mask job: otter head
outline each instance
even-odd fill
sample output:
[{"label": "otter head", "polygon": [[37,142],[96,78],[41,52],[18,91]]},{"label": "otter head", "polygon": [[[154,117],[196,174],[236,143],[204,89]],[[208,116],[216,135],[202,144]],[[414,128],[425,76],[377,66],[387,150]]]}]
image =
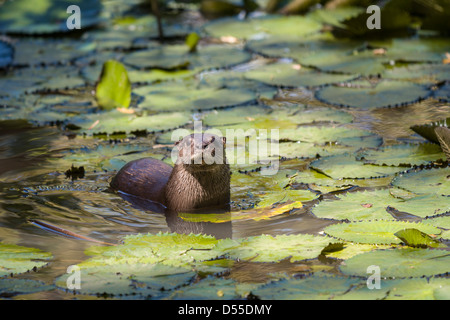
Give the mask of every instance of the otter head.
[{"label": "otter head", "polygon": [[226,140],[225,137],[220,137],[216,135],[207,133],[195,133],[185,137],[181,140],[175,143],[178,150],[178,158],[175,164],[182,164],[188,169],[201,171],[213,169],[220,165],[226,164],[225,145]]}]

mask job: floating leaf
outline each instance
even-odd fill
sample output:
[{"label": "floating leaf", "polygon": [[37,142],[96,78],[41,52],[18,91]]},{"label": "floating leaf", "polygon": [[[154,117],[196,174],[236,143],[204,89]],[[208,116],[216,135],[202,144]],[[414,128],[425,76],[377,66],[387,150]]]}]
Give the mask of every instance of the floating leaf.
[{"label": "floating leaf", "polygon": [[322,86],[330,84],[348,81],[356,78],[356,75],[348,75],[334,74],[319,72],[313,69],[302,66],[298,64],[276,63],[250,70],[245,73],[246,78],[262,82],[271,85],[280,86],[288,88],[299,87],[313,87]]},{"label": "floating leaf", "polygon": [[141,87],[133,92],[144,97],[144,99],[139,105],[140,108],[161,111],[197,110],[227,107],[248,103],[256,99],[255,93],[247,89],[234,89],[211,87],[207,86],[198,88],[196,84],[192,82],[188,82],[180,83],[175,82],[171,83],[164,83]]},{"label": "floating leaf", "polygon": [[100,78],[96,88],[96,98],[100,107],[106,110],[117,108],[128,108],[131,101],[131,84],[128,77],[127,71],[122,64],[114,60],[109,60],[104,63]]},{"label": "floating leaf", "polygon": [[0,277],[6,276],[6,275],[23,273],[37,268],[40,268],[48,264],[50,259],[52,258],[52,255],[39,249],[31,248],[9,244],[0,243]]},{"label": "floating leaf", "polygon": [[242,39],[251,39],[264,37],[269,35],[272,36],[276,36],[288,34],[294,37],[302,36],[320,31],[322,24],[310,18],[299,16],[265,16],[265,17],[253,19],[240,20],[232,18],[213,21],[204,27],[207,33],[214,37],[230,36]]},{"label": "floating leaf", "polygon": [[50,290],[55,289],[55,285],[48,285],[40,281],[32,280],[28,279],[8,278],[0,279],[0,296],[5,297],[9,297],[22,294],[29,294],[38,292],[42,292]]},{"label": "floating leaf", "polygon": [[251,59],[251,55],[247,52],[243,51],[236,47],[225,45],[219,45],[197,46],[197,52],[189,53],[185,44],[182,45],[160,45],[144,50],[137,51],[126,55],[123,61],[126,64],[141,69],[149,69],[153,68],[169,70],[178,69],[189,69],[198,72],[202,70],[210,69],[231,67],[238,64],[243,63]]},{"label": "floating leaf", "polygon": [[80,131],[87,134],[106,133],[106,134],[123,133],[131,133],[136,131],[151,132],[173,129],[181,126],[190,121],[190,114],[181,112],[164,113],[153,115],[146,115],[145,113],[141,116],[125,114],[116,110],[112,110],[96,114],[82,115],[71,118],[71,123],[80,127]]},{"label": "floating leaf", "polygon": [[320,100],[335,105],[365,109],[385,107],[395,107],[410,104],[425,98],[430,94],[427,88],[410,82],[394,81],[381,81],[374,86],[368,82],[358,82],[358,85],[354,84],[349,86],[331,86],[323,88],[317,92],[316,96]]},{"label": "floating leaf", "polygon": [[368,150],[363,152],[364,162],[372,164],[392,166],[406,166],[411,167],[429,163],[440,159],[444,159],[444,155],[439,147],[435,144],[429,143],[423,144],[400,144],[381,148],[374,150]]},{"label": "floating leaf", "polygon": [[355,275],[367,278],[367,266],[374,265],[380,267],[381,276],[386,277],[394,277],[396,278],[430,276],[447,273],[449,270],[450,256],[446,250],[432,249],[406,249],[389,250],[379,250],[361,254],[346,260],[345,265],[339,268],[344,274],[351,275]]},{"label": "floating leaf", "polygon": [[94,49],[94,45],[88,41],[72,40],[63,39],[64,41],[59,40],[41,39],[29,39],[25,38],[15,43],[15,48],[14,65],[18,66],[57,65],[64,65],[69,64],[79,58],[87,55]]},{"label": "floating leaf", "polygon": [[343,223],[331,225],[325,228],[325,233],[333,237],[347,241],[358,243],[373,244],[397,244],[401,242],[394,234],[400,230],[408,228],[415,228],[428,234],[439,234],[441,230],[426,224],[401,221],[387,221],[381,220],[379,221],[363,221],[359,222]]},{"label": "floating leaf", "polygon": [[249,260],[257,262],[273,262],[282,260],[291,256],[290,261],[292,262],[315,258],[319,255],[324,248],[329,245],[330,239],[326,237],[316,236],[305,234],[299,234],[297,235],[279,235],[274,237],[267,235],[263,235],[255,237],[251,237],[243,240],[240,246],[228,250],[227,254],[234,259]]},{"label": "floating leaf", "polygon": [[418,194],[434,194],[446,196],[450,196],[450,167],[445,167],[443,168],[433,168],[421,170],[417,169],[411,170],[393,179],[392,184],[393,185]]},{"label": "floating leaf", "polygon": [[[340,277],[328,275],[316,275],[302,279],[284,279],[272,282],[268,284],[252,290],[252,294],[261,299],[300,300],[323,300],[336,299],[341,296],[345,298],[345,294],[351,290],[356,290],[364,285],[365,287],[365,281],[357,278],[345,277]],[[377,290],[372,290],[372,294],[376,294],[381,298],[384,293],[381,293]]]},{"label": "floating leaf", "polygon": [[401,239],[406,245],[413,247],[421,248],[425,248],[430,247],[435,248],[440,246],[439,242],[428,235],[414,228],[410,228],[408,229],[404,229],[397,232],[394,235]]},{"label": "floating leaf", "polygon": [[393,217],[389,212],[393,209],[408,214],[412,216],[424,218],[445,213],[450,211],[450,204],[447,198],[434,194],[423,196],[414,197],[407,200],[400,199],[393,197],[387,189],[382,190],[369,190],[358,192],[348,192],[344,194],[335,195],[340,200],[324,200],[314,206],[312,211],[317,217],[330,219],[355,221],[379,219],[393,219]]},{"label": "floating leaf", "polygon": [[[131,264],[124,264],[104,265],[100,267],[86,267],[80,264],[80,289],[73,292],[85,294],[93,294],[111,296],[132,296],[135,298],[150,298],[157,299],[166,296],[170,291],[188,283],[193,279],[195,273],[190,270],[185,268],[154,264],[146,264],[135,263]],[[56,285],[61,288],[66,289],[68,278],[72,274],[68,274],[57,278]]]},{"label": "floating leaf", "polygon": [[357,159],[355,155],[347,154],[342,154],[321,158],[310,163],[311,168],[334,179],[363,179],[388,176],[402,171],[401,168],[385,166],[379,166],[367,164],[363,161]]},{"label": "floating leaf", "polygon": [[289,201],[287,200],[280,205],[269,206],[237,211],[229,213],[221,213],[217,214],[211,213],[206,214],[196,213],[179,213],[179,215],[184,221],[199,222],[222,223],[229,221],[248,220],[251,219],[257,221],[269,219],[272,217],[287,213],[293,210],[302,208],[303,204],[299,201]]}]

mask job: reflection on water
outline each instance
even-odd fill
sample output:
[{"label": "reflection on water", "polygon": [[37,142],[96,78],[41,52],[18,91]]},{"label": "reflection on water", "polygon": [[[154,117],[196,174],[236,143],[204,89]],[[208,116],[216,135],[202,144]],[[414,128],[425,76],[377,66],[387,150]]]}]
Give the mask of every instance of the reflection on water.
[{"label": "reflection on water", "polygon": [[[218,238],[235,237],[244,237],[262,234],[274,234],[317,233],[332,222],[315,218],[310,212],[310,204],[295,212],[260,221],[246,220],[230,221],[223,223],[192,222],[183,220],[175,213],[163,213],[151,204],[130,200],[108,191],[108,184],[115,171],[101,170],[87,170],[83,178],[72,181],[64,173],[72,164],[63,159],[64,154],[71,150],[82,147],[92,148],[99,144],[99,140],[78,136],[74,138],[65,135],[57,128],[31,128],[17,123],[13,126],[0,128],[0,241],[38,248],[53,253],[55,261],[39,273],[39,280],[50,281],[57,275],[64,273],[68,265],[74,264],[86,259],[83,250],[94,244],[87,241],[70,238],[55,234],[31,224],[29,220],[40,220],[69,230],[78,234],[105,242],[118,243],[124,235],[138,233],[176,232],[185,233],[201,233],[212,234]],[[428,100],[414,105],[395,109],[382,109],[361,111],[347,110],[355,116],[354,126],[372,130],[382,136],[387,143],[396,139],[408,141],[423,140],[408,129],[412,125],[435,121],[447,117],[450,112],[450,107],[432,100]],[[279,95],[279,101],[318,103],[311,100],[311,95],[302,91],[286,90]],[[151,149],[150,139],[140,137]],[[53,294],[59,293],[42,293],[40,298]],[[237,199],[232,196],[232,200],[238,202],[244,199]]]}]

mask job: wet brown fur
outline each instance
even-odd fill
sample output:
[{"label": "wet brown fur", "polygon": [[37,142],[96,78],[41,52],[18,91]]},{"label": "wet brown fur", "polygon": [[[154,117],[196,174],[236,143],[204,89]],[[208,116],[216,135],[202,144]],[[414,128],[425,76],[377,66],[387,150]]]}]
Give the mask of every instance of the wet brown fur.
[{"label": "wet brown fur", "polygon": [[[230,170],[225,157],[225,141],[214,135],[204,134],[200,136],[201,141],[197,140],[197,146],[193,135],[188,136],[176,144],[178,148],[178,158],[173,168],[162,161],[151,158],[145,158],[133,161],[125,165],[111,181],[111,187],[116,190],[165,205],[168,209],[176,211],[189,211],[202,208],[221,207],[228,205],[230,201]],[[196,165],[193,158],[201,155],[205,160],[208,156],[208,152],[214,154],[217,147],[221,148],[223,156],[220,163],[207,164],[203,161]],[[189,163],[190,159],[193,163]]]}]

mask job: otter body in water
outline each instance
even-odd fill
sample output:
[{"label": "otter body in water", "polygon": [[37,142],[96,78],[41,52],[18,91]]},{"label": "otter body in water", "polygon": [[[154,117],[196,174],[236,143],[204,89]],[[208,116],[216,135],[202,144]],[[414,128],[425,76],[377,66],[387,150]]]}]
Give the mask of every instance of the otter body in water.
[{"label": "otter body in water", "polygon": [[132,161],[124,166],[116,175],[110,184],[113,189],[135,196],[157,202],[162,204],[170,210],[178,211],[185,210],[193,210],[203,208],[228,206],[230,201],[230,168],[226,162],[225,149],[225,139],[211,134],[191,134],[175,144],[178,150],[178,157],[173,168],[169,165],[159,160],[147,158]]}]

